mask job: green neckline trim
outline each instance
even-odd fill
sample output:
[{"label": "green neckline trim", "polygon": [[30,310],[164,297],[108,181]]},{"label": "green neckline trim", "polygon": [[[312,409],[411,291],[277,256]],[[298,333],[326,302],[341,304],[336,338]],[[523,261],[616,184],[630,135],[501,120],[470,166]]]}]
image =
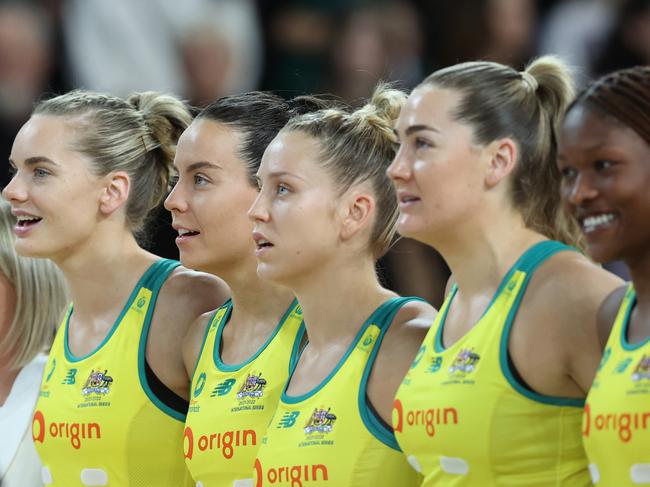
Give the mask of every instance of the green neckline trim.
[{"label": "green neckline trim", "polygon": [[64,333],[64,352],[66,360],[74,363],[79,362],[92,356],[101,350],[110,339],[116,331],[121,323],[126,313],[128,312],[141,288],[149,288],[147,285],[156,273],[159,265],[166,259],[161,259],[152,264],[139,279],[122,309],[118,317],[117,317],[108,333],[97,347],[92,351],[82,356],[75,356],[71,351],[69,347],[69,322],[73,312],[74,307],[74,303],[71,304],[64,323],[65,328]]},{"label": "green neckline trim", "polygon": [[[536,243],[523,252],[523,253],[511,267],[502,279],[497,289],[493,295],[488,305],[474,325],[467,334],[460,338],[461,340],[471,333],[475,329],[477,324],[486,316],[491,309],[494,303],[517,270],[526,271],[529,262],[537,258],[539,254],[544,253],[550,249],[568,250],[573,248],[556,241],[545,240]],[[438,354],[443,352],[447,349],[442,342],[442,336],[449,308],[458,291],[458,286],[454,284],[445,303],[446,307],[442,313],[438,327],[436,331],[434,343],[434,349]]]},{"label": "green neckline trim", "polygon": [[227,364],[222,361],[220,354],[222,335],[231,315],[233,307],[231,302],[228,310],[224,315],[218,327],[213,348],[213,359],[215,367],[222,372],[234,372],[241,369],[255,360],[269,345],[277,335],[290,315],[294,312],[299,305],[297,300],[294,299],[281,318],[270,336],[265,341],[262,345],[253,355],[243,362],[236,364]]},{"label": "green neckline trim", "polygon": [[544,241],[532,247],[522,256],[521,263],[518,269],[525,273],[525,277],[510,309],[501,335],[499,350],[499,361],[502,372],[507,381],[515,391],[527,398],[539,403],[556,406],[584,407],[585,399],[582,399],[543,395],[526,388],[515,379],[508,362],[508,345],[510,333],[521,302],[524,296],[528,284],[535,270],[549,258],[559,252],[574,249],[558,242],[552,241]]},{"label": "green neckline trim", "polygon": [[162,402],[152,391],[147,381],[144,364],[145,363],[146,345],[153,315],[156,303],[160,290],[167,279],[174,269],[180,265],[180,262],[167,259],[162,259],[157,262],[156,276],[152,276],[152,282],[149,288],[152,292],[151,298],[149,303],[141,332],[138,354],[138,373],[141,386],[152,403],[161,411],[172,418],[184,422],[186,415],[171,408]]},{"label": "green neckline trim", "polygon": [[230,297],[224,303],[213,311],[209,319],[204,332],[202,340],[200,349],[195,362],[192,373],[192,379],[199,365],[202,356],[207,342],[207,338],[211,329],[216,316],[221,309],[228,306],[232,305]]},{"label": "green neckline trim", "polygon": [[[301,395],[295,396],[291,396],[287,394],[287,389],[293,375],[295,367],[286,383],[281,395],[281,401],[287,404],[297,404],[306,400],[318,393],[336,374],[344,364],[370,325],[381,321],[379,319],[392,302],[398,298],[391,298],[384,302],[368,317],[359,330],[346,351],[334,368],[330,372],[318,385],[311,390]],[[298,356],[296,363],[299,359]]]},{"label": "green neckline trim", "polygon": [[380,332],[369,357],[366,363],[358,393],[358,406],[362,421],[370,433],[381,442],[392,449],[397,451],[402,452],[392,428],[388,429],[371,409],[367,395],[367,383],[372,370],[373,365],[382,343],[385,335],[399,310],[407,303],[411,301],[425,301],[418,297],[402,297],[400,298],[393,298],[392,304],[386,315],[382,317],[382,321],[380,325]]},{"label": "green neckline trim", "polygon": [[627,292],[626,294],[627,307],[625,311],[624,321],[621,327],[620,342],[623,349],[627,351],[635,351],[650,343],[650,336],[649,336],[637,343],[631,344],[628,340],[628,334],[631,318],[631,314],[636,304],[637,300],[636,294],[632,286],[630,284],[629,298]]}]

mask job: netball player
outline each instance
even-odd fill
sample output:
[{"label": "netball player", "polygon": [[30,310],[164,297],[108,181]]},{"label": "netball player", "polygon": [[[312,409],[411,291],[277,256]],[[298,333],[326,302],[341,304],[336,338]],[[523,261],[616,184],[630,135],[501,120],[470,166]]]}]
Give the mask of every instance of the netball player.
[{"label": "netball player", "polygon": [[3,192],[16,218],[16,249],[21,255],[50,258],[65,273],[73,301],[54,342],[41,387],[32,427],[37,449],[43,464],[43,481],[48,485],[71,487],[84,485],[183,486],[188,477],[183,460],[182,437],[189,387],[180,345],[194,319],[225,300],[225,285],[217,279],[178,267],[178,262],[162,259],[140,248],[134,236],[143,231],[146,216],[166,195],[176,140],[192,119],[183,103],[172,97],[148,92],[125,99],[83,92],[72,92],[38,104],[30,120],[18,131],[9,160],[16,174]]},{"label": "netball player", "polygon": [[255,176],[265,148],[293,114],[309,106],[305,99],[294,100],[291,105],[273,94],[251,92],[219,99],[203,110],[179,139],[175,162],[180,178],[164,204],[172,214],[182,264],[219,276],[230,286],[233,298],[216,311],[207,313],[196,322],[185,348],[185,363],[189,374],[193,377],[191,402],[186,423],[184,442],[186,464],[194,480],[204,487],[250,485],[255,457],[289,374],[289,369],[304,332],[301,310],[289,289],[262,280],[257,276],[252,226],[246,214],[257,195]]},{"label": "netball player", "polygon": [[602,361],[588,397],[583,422],[583,440],[590,463],[589,469],[595,485],[618,486],[650,484],[650,233],[648,223],[650,214],[650,66],[618,71],[599,79],[584,91],[570,107],[563,123],[559,141],[558,165],[563,178],[562,193],[566,203],[580,224],[591,256],[599,263],[622,259],[629,268],[633,283],[619,288],[605,300],[599,314],[600,340],[605,349]]},{"label": "netball player", "polygon": [[621,282],[570,247],[580,233],[562,211],[555,145],[557,124],[573,94],[570,76],[562,63],[551,56],[535,60],[524,72],[491,62],[464,63],[436,71],[412,92],[396,126],[402,146],[388,172],[396,187],[400,210],[398,231],[438,249],[450,266],[454,283],[409,373],[401,386],[395,402],[394,424],[399,442],[412,464],[423,472],[426,486],[589,485],[587,464],[581,441],[581,410],[602,353],[595,324],[598,305]]},{"label": "netball player", "polygon": [[375,260],[385,252],[393,237],[397,210],[394,193],[385,173],[396,148],[392,127],[406,96],[401,92],[380,86],[368,104],[355,111],[332,108],[293,118],[266,149],[258,174],[260,193],[249,213],[253,221],[259,276],[293,289],[302,307],[309,341],[299,359],[255,462],[257,485],[279,485],[394,486],[418,485],[420,480],[397,447],[389,422],[393,395],[435,313],[427,303],[399,297],[379,284],[375,270]]}]

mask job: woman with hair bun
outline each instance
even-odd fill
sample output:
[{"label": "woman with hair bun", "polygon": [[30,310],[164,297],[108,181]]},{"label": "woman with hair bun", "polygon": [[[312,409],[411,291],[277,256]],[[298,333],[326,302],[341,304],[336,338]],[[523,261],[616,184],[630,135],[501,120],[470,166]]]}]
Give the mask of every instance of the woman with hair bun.
[{"label": "woman with hair bun", "polygon": [[398,449],[390,424],[392,399],[436,311],[417,298],[401,298],[380,285],[374,266],[393,240],[397,207],[394,193],[385,172],[396,151],[393,124],[406,97],[402,92],[379,85],[368,104],[355,111],[345,108],[329,108],[292,118],[265,151],[257,176],[261,190],[249,213],[254,223],[258,276],[291,289],[302,306],[309,341],[301,353],[264,438],[255,463],[256,485],[297,485],[376,486],[416,486],[421,481]]},{"label": "woman with hair bun", "polygon": [[149,92],[134,95],[127,99],[77,91],[40,102],[15,139],[9,160],[15,174],[3,192],[16,218],[16,250],[21,255],[52,259],[66,277],[73,301],[54,340],[32,423],[33,437],[43,464],[42,479],[46,485],[70,487],[93,485],[178,487],[188,482],[182,451],[183,424],[190,386],[183,363],[181,345],[194,318],[224,301],[227,287],[215,278],[179,267],[179,262],[162,259],[142,249],[135,238],[144,234],[146,217],[166,196],[177,138],[192,120],[186,106],[174,97]]},{"label": "woman with hair bun", "polygon": [[399,204],[398,232],[438,249],[449,265],[453,276],[448,295],[395,400],[394,424],[399,442],[411,462],[425,477],[424,485],[448,486],[547,485],[578,486],[590,484],[586,458],[581,443],[581,410],[602,353],[595,324],[598,305],[621,281],[590,262],[570,245],[579,245],[579,229],[563,210],[560,197],[560,175],[556,165],[556,132],[561,116],[573,96],[573,86],[566,67],[557,58],[546,56],[533,61],[523,73],[491,61],[464,63],[436,71],[413,91],[396,125],[401,147],[388,172],[396,187]]},{"label": "woman with hair bun", "polygon": [[618,288],[603,303],[598,315],[598,332],[604,355],[586,402],[583,423],[583,442],[587,453],[592,480],[596,485],[613,486],[629,486],[650,483],[650,235],[648,223],[650,217],[650,67],[645,66],[617,71],[598,79],[576,98],[566,113],[559,139],[558,166],[563,178],[562,195],[569,209],[580,224],[590,254],[596,262],[624,261],[630,270],[632,283]]}]

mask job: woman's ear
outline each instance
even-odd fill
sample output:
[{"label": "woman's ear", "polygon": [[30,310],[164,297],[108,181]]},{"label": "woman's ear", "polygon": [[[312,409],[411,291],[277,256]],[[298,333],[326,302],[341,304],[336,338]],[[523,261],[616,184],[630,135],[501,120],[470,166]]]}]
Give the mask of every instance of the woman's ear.
[{"label": "woman's ear", "polygon": [[515,169],[518,156],[518,148],[515,142],[510,138],[503,138],[494,141],[487,147],[489,160],[485,178],[485,184],[489,189],[495,186]]},{"label": "woman's ear", "polygon": [[126,202],[128,198],[130,186],[130,180],[128,174],[123,171],[117,171],[106,176],[106,184],[100,197],[100,211],[107,216],[108,216],[123,206]]},{"label": "woman's ear", "polygon": [[366,191],[361,191],[357,190],[347,197],[343,196],[343,202],[347,202],[343,208],[343,214],[341,230],[341,238],[345,241],[351,238],[368,225],[373,211],[375,207],[375,202],[373,197]]}]

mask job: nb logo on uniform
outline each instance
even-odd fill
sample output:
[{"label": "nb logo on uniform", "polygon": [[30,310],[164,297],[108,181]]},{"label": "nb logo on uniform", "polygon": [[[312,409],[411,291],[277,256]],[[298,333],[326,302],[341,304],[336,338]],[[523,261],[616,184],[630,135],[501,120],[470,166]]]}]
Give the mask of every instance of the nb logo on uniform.
[{"label": "nb logo on uniform", "polygon": [[207,376],[205,372],[202,372],[199,376],[196,383],[193,394],[194,398],[197,398],[201,393],[205,385]]},{"label": "nb logo on uniform", "polygon": [[614,370],[615,374],[620,374],[624,373],[627,368],[632,362],[632,358],[628,357],[620,363],[618,364]]},{"label": "nb logo on uniform", "polygon": [[224,396],[230,393],[236,381],[235,379],[229,378],[215,386],[210,396],[211,397],[220,396]]},{"label": "nb logo on uniform", "polygon": [[432,360],[431,364],[429,367],[428,372],[432,373],[436,372],[441,369],[442,363],[442,357],[440,356],[435,356]]},{"label": "nb logo on uniform", "polygon": [[70,368],[72,369],[68,369],[68,371],[65,377],[61,383],[65,385],[72,385],[76,383],[76,377],[77,369],[75,368]]},{"label": "nb logo on uniform", "polygon": [[278,423],[277,428],[290,428],[294,426],[298,417],[301,413],[298,411],[294,411],[290,412],[286,412],[283,416]]},{"label": "nb logo on uniform", "polygon": [[46,378],[46,383],[49,382],[56,368],[57,363],[56,359],[53,359],[51,368]]}]

